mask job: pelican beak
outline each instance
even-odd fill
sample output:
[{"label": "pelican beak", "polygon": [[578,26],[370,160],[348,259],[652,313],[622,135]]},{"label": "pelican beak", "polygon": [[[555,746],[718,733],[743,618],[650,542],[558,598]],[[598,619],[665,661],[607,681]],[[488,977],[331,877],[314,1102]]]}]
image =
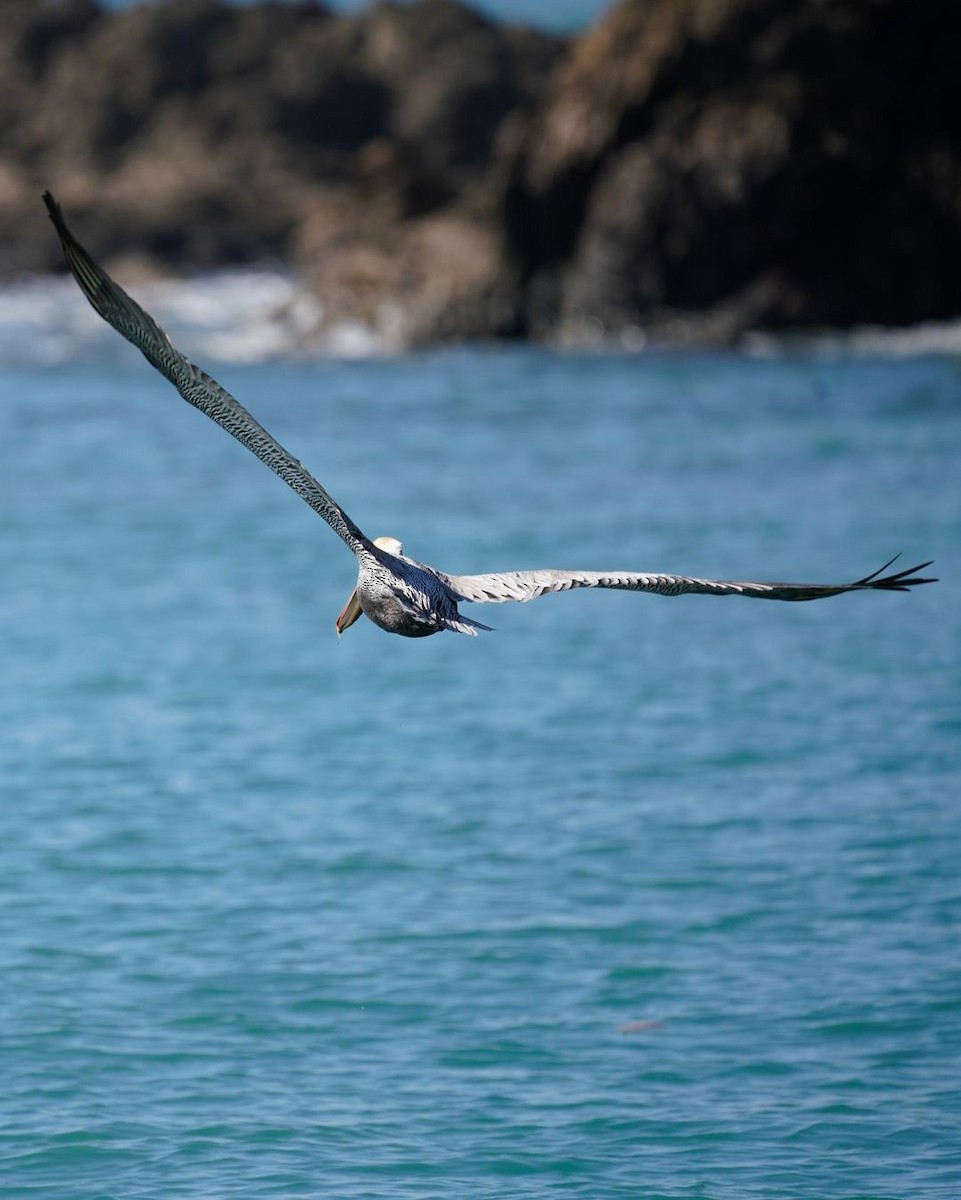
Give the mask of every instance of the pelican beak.
[{"label": "pelican beak", "polygon": [[355,589],[341,612],[336,619],[335,626],[338,637],[361,616],[363,611],[359,601],[357,588]]}]

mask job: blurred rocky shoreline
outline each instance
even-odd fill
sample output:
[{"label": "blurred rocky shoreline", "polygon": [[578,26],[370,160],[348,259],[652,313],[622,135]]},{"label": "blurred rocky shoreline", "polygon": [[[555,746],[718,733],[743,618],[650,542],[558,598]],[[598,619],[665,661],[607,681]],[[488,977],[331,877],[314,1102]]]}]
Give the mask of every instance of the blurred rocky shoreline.
[{"label": "blurred rocky shoreline", "polygon": [[734,344],[748,331],[912,324],[961,314],[961,4],[929,0],[620,0],[595,26],[570,40],[486,19],[454,0],[382,3],[349,17],[312,2],[231,5],[222,0],[179,0],[112,11],[91,0],[0,0],[0,278],[61,270],[59,251],[38,196],[45,187],[55,191],[82,241],[125,280],[238,265],[285,265],[301,275],[317,298],[317,337],[336,325],[360,325],[393,348],[471,339],[530,338],[570,344]]}]

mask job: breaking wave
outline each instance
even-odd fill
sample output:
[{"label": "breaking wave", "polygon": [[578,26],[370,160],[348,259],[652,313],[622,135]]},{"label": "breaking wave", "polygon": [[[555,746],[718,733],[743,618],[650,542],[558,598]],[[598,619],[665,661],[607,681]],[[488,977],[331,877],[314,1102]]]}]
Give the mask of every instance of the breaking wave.
[{"label": "breaking wave", "polygon": [[900,359],[920,357],[961,357],[961,317],[947,321],[927,322],[908,327],[896,328],[876,326],[861,326],[846,330],[826,330],[810,333],[793,333],[776,335],[753,333],[746,336],[742,344],[743,351],[752,356],[770,358],[797,355],[828,361],[848,359]]},{"label": "breaking wave", "polygon": [[[334,355],[346,357],[378,354],[386,348],[375,333],[358,324],[340,323],[324,328],[323,306],[295,275],[281,271],[248,269],[215,272],[187,280],[148,281],[130,289],[183,352],[193,359],[249,363],[294,356]],[[69,276],[35,277],[0,286],[0,363],[54,365],[121,354],[123,344],[83,299]]]},{"label": "breaking wave", "polygon": [[[395,330],[376,330],[353,321],[325,321],[323,303],[290,271],[234,268],[188,279],[147,281],[131,289],[184,353],[199,361],[252,363],[292,357],[366,357],[404,349]],[[0,285],[0,365],[54,365],[113,356],[124,351],[114,332],[86,305],[69,276],[49,276]],[[778,358],[795,354],[822,360],[961,356],[961,318],[903,328],[859,327],[851,330],[773,335],[755,332],[743,338],[739,348],[749,357]],[[641,335],[636,341],[611,343],[611,350],[641,352],[647,342]]]}]

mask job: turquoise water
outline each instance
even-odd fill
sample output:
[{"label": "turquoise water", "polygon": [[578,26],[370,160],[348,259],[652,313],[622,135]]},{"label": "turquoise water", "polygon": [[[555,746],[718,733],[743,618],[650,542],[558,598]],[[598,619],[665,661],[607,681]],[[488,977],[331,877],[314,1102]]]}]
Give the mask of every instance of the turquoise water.
[{"label": "turquoise water", "polygon": [[0,380],[0,816],[0,1196],[66,1200],[475,1197],[948,1198],[961,1194],[961,604],[961,368],[952,360],[848,361],[553,356],[539,351],[462,351],[389,360],[220,367],[217,372],[371,533],[402,536],[408,553],[458,572],[545,566],[674,570],[716,576],[841,580],[870,571],[901,549],[907,564],[934,556],[942,582],[909,595],[850,595],[810,606],[585,592],[469,611],[497,633],[406,642],[361,622],[337,642],[332,623],[355,579],[351,557],[320,521],[244,450],[187,406],[118,338],[107,358],[9,369]]},{"label": "turquoise water", "polygon": [[[499,20],[538,26],[562,32],[577,30],[596,20],[613,6],[613,0],[469,0],[469,6],[482,13]],[[328,7],[336,11],[358,12],[371,6],[372,0],[324,0]],[[115,8],[128,7],[143,0],[102,0],[105,6]],[[237,4],[253,3],[255,0],[235,0]]]},{"label": "turquoise water", "polygon": [[[613,0],[468,0],[469,6],[480,12],[499,20],[534,25],[565,32],[579,29],[595,21],[613,6]],[[335,0],[330,6],[337,10],[352,12],[361,11],[370,6],[370,0]]]}]

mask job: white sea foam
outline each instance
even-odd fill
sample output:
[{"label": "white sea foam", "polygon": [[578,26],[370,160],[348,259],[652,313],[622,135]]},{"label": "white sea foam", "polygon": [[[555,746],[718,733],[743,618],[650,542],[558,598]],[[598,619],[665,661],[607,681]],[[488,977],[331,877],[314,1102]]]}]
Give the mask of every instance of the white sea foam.
[{"label": "white sea foam", "polygon": [[[403,349],[402,330],[390,312],[383,313],[376,329],[351,321],[325,321],[323,305],[294,273],[247,269],[215,272],[185,280],[148,281],[130,289],[185,353],[196,360],[249,363],[294,356],[368,357]],[[71,278],[58,276],[33,278],[0,286],[0,364],[56,364],[120,353],[120,345],[115,335],[83,300]],[[852,330],[776,335],[753,333],[742,339],[742,350],[750,356],[773,358],[797,353],[824,360],[852,358],[900,358],[930,356],[961,356],[961,318],[903,328],[859,327]],[[644,340],[620,341],[618,349],[643,350]]]},{"label": "white sea foam", "polygon": [[800,354],[823,360],[880,358],[947,357],[961,356],[961,317],[947,321],[921,323],[910,327],[894,328],[875,326],[860,326],[847,330],[826,330],[813,333],[792,333],[780,335],[753,333],[743,338],[742,347],[749,355],[768,358],[781,357],[787,354]]},{"label": "white sea foam", "polygon": [[[325,329],[322,305],[295,275],[278,271],[256,270],[229,270],[185,280],[150,281],[131,288],[131,292],[157,320],[184,354],[201,361],[256,362],[290,356],[327,354],[343,357],[375,355],[386,348],[375,332],[358,326],[335,325]],[[65,277],[37,277],[0,287],[0,364],[56,364],[117,353],[121,347],[116,336],[84,301],[72,279]]]}]

